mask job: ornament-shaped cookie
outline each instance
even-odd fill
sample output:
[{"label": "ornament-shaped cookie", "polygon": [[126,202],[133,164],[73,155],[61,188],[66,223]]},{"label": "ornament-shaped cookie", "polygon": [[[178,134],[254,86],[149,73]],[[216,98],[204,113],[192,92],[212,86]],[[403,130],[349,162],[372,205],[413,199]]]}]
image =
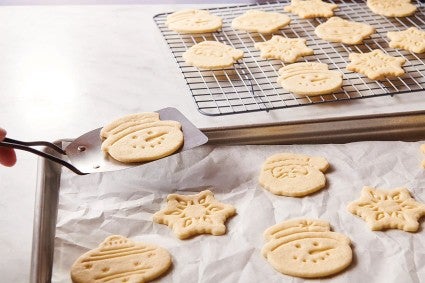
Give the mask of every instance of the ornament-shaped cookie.
[{"label": "ornament-shaped cookie", "polygon": [[245,31],[252,32],[256,32],[264,34],[269,34],[277,31],[281,28],[287,26],[290,22],[290,18],[284,14],[272,12],[266,12],[258,10],[249,10],[242,15],[236,18],[232,22],[232,28]]},{"label": "ornament-shaped cookie", "polygon": [[230,205],[218,202],[211,191],[206,190],[194,195],[186,195],[170,194],[167,198],[167,206],[163,209],[154,214],[154,221],[158,223],[167,225],[171,228],[178,238],[185,239],[195,235],[208,233],[214,235],[223,235],[226,231],[226,227],[224,224],[227,218],[235,215],[236,211],[234,207]]},{"label": "ornament-shaped cookie", "polygon": [[289,220],[273,226],[267,229],[264,234],[266,242],[262,250],[262,254],[273,267],[278,271],[287,275],[306,278],[315,278],[327,276],[338,273],[348,267],[352,260],[352,250],[350,246],[350,239],[342,234],[330,231],[330,227],[328,222],[320,220]]},{"label": "ornament-shaped cookie", "polygon": [[280,36],[274,35],[270,40],[263,42],[255,43],[255,48],[261,50],[261,57],[265,59],[276,59],[281,60],[287,63],[293,63],[297,61],[297,59],[303,56],[311,55],[314,53],[313,49],[306,47],[306,39],[296,38],[287,38]]},{"label": "ornament-shaped cookie", "polygon": [[277,81],[285,90],[297,94],[311,96],[320,95],[332,93],[341,88],[342,84],[342,75],[340,72],[328,70],[328,66],[323,63],[316,63],[306,62],[304,63],[294,63],[281,68],[278,72],[279,74]]},{"label": "ornament-shaped cookie", "polygon": [[390,40],[389,45],[390,47],[404,49],[413,53],[425,53],[425,31],[418,29],[414,27],[411,27],[405,30],[396,32],[388,32],[387,35]]},{"label": "ornament-shaped cookie", "polygon": [[337,17],[331,17],[330,19],[316,27],[315,32],[317,36],[325,40],[332,42],[339,42],[347,44],[360,44],[364,39],[369,37],[370,35],[374,33],[375,29],[371,26],[367,24],[345,20],[341,18]]},{"label": "ornament-shaped cookie", "polygon": [[326,159],[322,157],[312,157],[300,154],[284,153],[280,153],[267,158],[262,167],[260,172],[259,183],[266,189],[277,195],[299,197],[307,195],[322,189],[326,183],[324,172],[328,169],[329,165]]},{"label": "ornament-shaped cookie", "polygon": [[333,10],[337,9],[338,5],[331,3],[327,3],[320,0],[292,0],[290,5],[285,6],[284,10],[293,14],[295,14],[304,19],[320,17],[332,17],[334,14]]},{"label": "ornament-shaped cookie", "polygon": [[222,18],[218,16],[214,15],[207,11],[204,10],[188,9],[186,10],[178,11],[171,14],[167,16],[167,20],[165,23],[168,28],[179,33],[188,34],[192,34],[214,32],[221,29],[222,25]]},{"label": "ornament-shaped cookie", "polygon": [[416,232],[419,228],[419,224],[418,219],[425,215],[425,205],[414,200],[407,189],[403,188],[399,188],[389,191],[382,190],[369,187],[364,187],[361,193],[360,199],[348,205],[348,211],[364,219],[372,230],[397,229],[403,230],[409,232]]},{"label": "ornament-shaped cookie", "polygon": [[215,41],[204,41],[191,47],[182,55],[185,60],[187,64],[202,69],[212,69],[210,70],[226,68],[232,66],[235,62],[243,57],[244,53],[243,51],[235,49],[229,46],[219,42]]},{"label": "ornament-shaped cookie", "polygon": [[115,235],[107,237],[99,247],[84,254],[75,261],[71,269],[71,278],[74,283],[121,282],[143,283],[151,281],[165,273],[170,267],[172,263],[170,254],[164,249],[150,244],[136,243],[122,236]]},{"label": "ornament-shaped cookie", "polygon": [[411,0],[367,0],[367,5],[371,11],[377,14],[382,15],[388,17],[405,17],[414,14],[417,8],[415,5],[411,4]]},{"label": "ornament-shaped cookie", "polygon": [[401,66],[405,63],[406,59],[399,57],[395,57],[385,54],[380,50],[377,49],[367,53],[350,53],[348,58],[352,61],[347,65],[346,70],[352,71],[366,75],[369,79],[376,80],[381,80],[390,77],[397,77],[403,75],[405,72]]},{"label": "ornament-shaped cookie", "polygon": [[183,144],[184,138],[180,123],[175,121],[154,121],[159,117],[155,115],[147,116],[144,114],[135,114],[119,119],[106,126],[101,132],[101,136],[107,137],[102,143],[101,149],[106,153],[116,160],[124,163],[143,162],[155,160],[169,155],[177,151]]}]

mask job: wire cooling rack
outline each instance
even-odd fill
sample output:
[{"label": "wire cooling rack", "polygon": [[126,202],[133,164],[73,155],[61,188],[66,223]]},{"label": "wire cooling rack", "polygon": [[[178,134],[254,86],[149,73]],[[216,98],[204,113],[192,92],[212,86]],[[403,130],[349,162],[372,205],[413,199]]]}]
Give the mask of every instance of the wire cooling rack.
[{"label": "wire cooling rack", "polygon": [[[375,27],[376,31],[371,37],[358,45],[346,45],[339,43],[330,43],[317,37],[314,32],[315,27],[327,20],[325,18],[309,19],[300,19],[294,15],[285,13],[291,17],[291,24],[274,33],[291,38],[307,38],[307,46],[314,50],[314,55],[303,57],[297,62],[320,62],[328,64],[330,70],[336,70],[343,73],[344,80],[341,90],[332,94],[310,97],[295,95],[286,91],[277,83],[278,71],[285,64],[278,60],[268,60],[260,58],[260,51],[254,48],[254,43],[268,40],[273,36],[232,30],[231,21],[248,10],[255,9],[274,12],[283,12],[283,8],[289,1],[234,6],[205,9],[223,18],[223,29],[219,32],[193,35],[179,34],[168,29],[165,25],[166,18],[169,13],[157,14],[154,19],[167,43],[184,77],[200,113],[207,115],[219,115],[287,108],[322,103],[412,92],[425,90],[425,54],[415,54],[389,47],[389,40],[386,36],[387,31],[398,31],[414,26],[425,30],[425,3],[412,1],[419,8],[413,16],[402,18],[389,18],[372,13],[363,1],[350,0],[352,1],[333,1],[340,6],[335,12],[335,16],[354,21],[367,23]],[[407,60],[403,67],[406,73],[404,76],[380,81],[371,80],[357,73],[348,71],[344,68],[349,63],[348,54],[352,52],[368,52],[374,49],[380,49],[390,55],[403,57]],[[206,40],[215,40],[244,51],[244,58],[235,63],[233,67],[220,70],[200,70],[185,63],[182,54],[193,45]]]}]

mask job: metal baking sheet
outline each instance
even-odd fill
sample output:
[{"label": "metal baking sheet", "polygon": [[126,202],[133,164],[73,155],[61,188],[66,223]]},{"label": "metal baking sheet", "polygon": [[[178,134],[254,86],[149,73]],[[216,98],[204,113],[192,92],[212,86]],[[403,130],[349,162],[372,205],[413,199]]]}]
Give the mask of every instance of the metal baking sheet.
[{"label": "metal baking sheet", "polygon": [[[262,231],[269,226],[289,218],[311,217],[328,220],[335,231],[345,234],[353,241],[355,260],[350,268],[336,276],[321,280],[321,282],[340,282],[383,279],[387,282],[419,282],[425,275],[425,261],[421,246],[425,246],[423,234],[423,225],[418,233],[408,233],[401,231],[371,232],[362,219],[348,213],[345,208],[347,203],[358,198],[362,186],[368,185],[389,189],[402,186],[408,187],[417,201],[425,202],[425,172],[420,163],[425,156],[420,153],[419,147],[422,142],[360,142],[344,144],[234,146],[205,146],[164,159],[146,166],[115,172],[78,176],[45,160],[40,161],[34,236],[32,282],[69,282],[69,268],[73,261],[82,253],[96,246],[108,234],[121,234],[136,240],[159,244],[170,250],[174,261],[174,268],[160,282],[218,282],[249,282],[302,282],[302,280],[282,275],[273,270],[261,256],[260,251],[263,244]],[[152,214],[161,208],[167,193],[192,193],[206,188],[211,186],[218,199],[236,206],[238,214],[228,222],[228,233],[224,236],[199,236],[187,241],[179,241],[166,226],[152,223]],[[259,167],[262,161],[271,154],[284,151],[324,156],[330,161],[331,168],[327,174],[328,186],[322,191],[304,198],[288,198],[274,196],[260,187],[257,180]]]},{"label": "metal baking sheet", "polygon": [[[297,62],[319,62],[328,64],[330,69],[343,73],[344,81],[341,90],[332,94],[310,97],[296,96],[280,87],[276,81],[279,69],[286,64],[278,60],[268,60],[260,58],[260,51],[254,48],[254,43],[268,40],[273,36],[237,31],[231,28],[231,23],[234,18],[251,9],[256,9],[272,12],[283,12],[283,8],[289,1],[259,3],[206,9],[213,14],[223,18],[223,28],[220,32],[193,35],[177,33],[168,29],[165,24],[168,13],[157,14],[154,19],[170,50],[188,86],[194,101],[200,113],[213,116],[258,111],[264,111],[332,102],[383,96],[403,93],[407,95],[425,90],[425,55],[412,53],[402,50],[390,48],[386,32],[391,31],[399,31],[414,26],[425,29],[425,4],[415,0],[411,1],[419,7],[414,15],[403,18],[390,18],[374,14],[366,5],[365,1],[327,1],[339,4],[339,9],[335,11],[335,15],[348,20],[367,23],[376,28],[376,32],[361,44],[351,45],[327,42],[317,37],[314,32],[315,27],[327,20],[325,18],[301,19],[289,13],[284,13],[292,18],[291,24],[275,33],[289,38],[305,38],[308,46],[314,50],[314,55],[304,57]],[[404,68],[406,73],[403,77],[387,79],[380,81],[371,80],[358,73],[347,71],[345,68],[348,63],[348,53],[368,52],[374,49],[380,49],[390,55],[407,59]],[[206,40],[218,41],[244,51],[246,55],[231,68],[216,71],[200,70],[185,63],[182,55],[189,47]]]}]

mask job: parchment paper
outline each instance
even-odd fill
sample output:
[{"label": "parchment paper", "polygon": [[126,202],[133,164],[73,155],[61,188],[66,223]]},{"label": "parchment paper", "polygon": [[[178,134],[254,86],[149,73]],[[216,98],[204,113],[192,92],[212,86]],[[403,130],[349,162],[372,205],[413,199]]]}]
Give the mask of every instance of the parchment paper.
[{"label": "parchment paper", "polygon": [[[420,163],[424,157],[418,148],[422,142],[409,143],[399,142],[360,142],[340,145],[212,146],[205,146],[179,154],[139,167],[117,172],[79,176],[64,170],[62,176],[55,244],[52,282],[70,282],[69,270],[72,264],[80,255],[96,247],[109,235],[120,234],[133,240],[159,245],[169,250],[173,258],[173,269],[156,282],[293,282],[301,282],[305,280],[280,274],[272,268],[260,253],[264,240],[262,235],[265,229],[284,220],[295,218],[318,218],[329,221],[334,231],[344,234],[352,240],[354,259],[350,267],[336,276],[312,281],[319,282],[420,282],[425,280],[425,222],[421,220],[421,229],[416,233],[410,233],[399,230],[371,231],[362,219],[349,213],[346,209],[348,203],[359,198],[363,186],[373,186],[384,189],[407,187],[418,202],[425,202],[425,172]],[[222,236],[202,235],[186,240],[178,240],[168,227],[152,222],[153,213],[164,207],[166,196],[171,193],[192,194],[205,189],[210,188],[218,200],[235,206],[238,214],[227,222],[228,233]],[[278,152],[290,152],[324,156],[332,166],[326,175],[328,184],[326,188],[312,195],[301,198],[276,196],[265,190],[257,183],[260,166],[267,157]]]}]

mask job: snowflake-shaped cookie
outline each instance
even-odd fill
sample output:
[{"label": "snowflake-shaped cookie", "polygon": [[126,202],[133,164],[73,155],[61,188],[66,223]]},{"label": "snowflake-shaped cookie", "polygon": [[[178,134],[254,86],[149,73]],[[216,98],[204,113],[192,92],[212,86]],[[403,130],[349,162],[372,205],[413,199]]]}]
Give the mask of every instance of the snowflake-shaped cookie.
[{"label": "snowflake-shaped cookie", "polygon": [[333,10],[337,9],[338,5],[331,3],[327,3],[320,0],[292,0],[290,5],[285,6],[284,10],[291,13],[296,14],[301,18],[305,19],[309,18],[324,17],[332,17],[334,13],[333,14]]},{"label": "snowflake-shaped cookie", "polygon": [[353,202],[348,205],[348,211],[364,219],[368,224],[372,230],[381,230],[390,228],[394,228],[410,232],[414,232],[418,230],[419,226],[418,219],[425,215],[425,205],[415,201],[411,196],[409,191],[404,188],[398,188],[391,191],[380,190],[370,187],[364,187],[361,193],[361,198],[357,201]]},{"label": "snowflake-shaped cookie", "polygon": [[411,0],[367,0],[367,5],[371,11],[377,14],[382,15],[388,17],[404,17],[412,15],[416,11],[417,7],[415,5],[411,4]]},{"label": "snowflake-shaped cookie", "polygon": [[403,58],[390,56],[385,54],[380,50],[377,49],[367,53],[350,53],[349,56],[351,63],[347,65],[346,70],[352,71],[360,73],[366,75],[369,79],[378,80],[384,79],[387,77],[395,77],[403,75],[405,73],[401,66],[407,61]]},{"label": "snowflake-shaped cookie", "polygon": [[223,235],[226,231],[226,227],[224,224],[227,218],[233,216],[236,212],[235,208],[230,205],[218,202],[211,191],[206,190],[194,195],[184,195],[172,194],[167,196],[167,206],[162,210],[154,214],[154,221],[158,223],[168,225],[180,239],[185,239],[194,235],[206,233],[214,235]]},{"label": "snowflake-shaped cookie", "polygon": [[315,54],[314,53],[313,49],[307,47],[305,43],[306,43],[306,39],[298,38],[287,38],[280,36],[274,36],[269,40],[264,42],[256,43],[254,48],[261,50],[261,57],[267,59],[276,59],[281,60],[287,63],[292,63],[296,62],[298,58],[303,56]]},{"label": "snowflake-shaped cookie", "polygon": [[388,32],[387,35],[390,40],[389,46],[393,48],[399,48],[407,50],[414,53],[421,53],[425,52],[425,31],[418,29],[414,27],[411,27],[403,31],[395,32]]}]

